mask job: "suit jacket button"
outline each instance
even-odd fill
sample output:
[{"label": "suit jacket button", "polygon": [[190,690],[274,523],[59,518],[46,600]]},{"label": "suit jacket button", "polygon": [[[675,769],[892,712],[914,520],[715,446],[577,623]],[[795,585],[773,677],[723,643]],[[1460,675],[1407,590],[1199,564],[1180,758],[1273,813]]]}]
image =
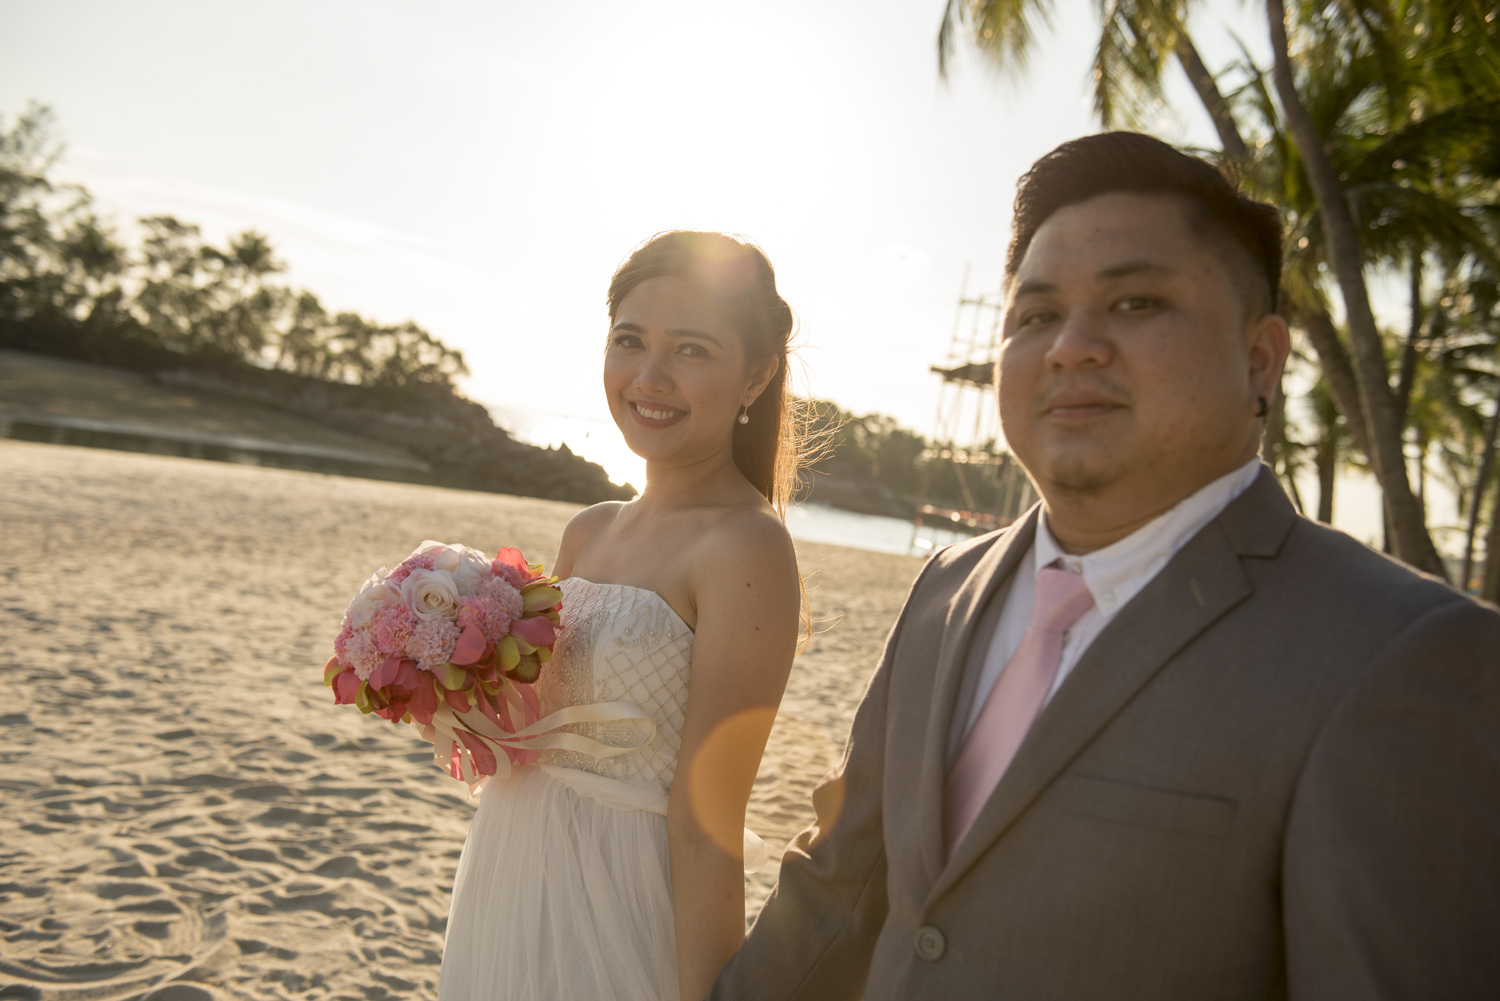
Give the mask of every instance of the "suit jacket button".
[{"label": "suit jacket button", "polygon": [[914,943],[916,952],[919,957],[930,962],[936,961],[944,955],[946,948],[946,943],[944,935],[937,927],[930,925],[924,925],[917,930]]}]

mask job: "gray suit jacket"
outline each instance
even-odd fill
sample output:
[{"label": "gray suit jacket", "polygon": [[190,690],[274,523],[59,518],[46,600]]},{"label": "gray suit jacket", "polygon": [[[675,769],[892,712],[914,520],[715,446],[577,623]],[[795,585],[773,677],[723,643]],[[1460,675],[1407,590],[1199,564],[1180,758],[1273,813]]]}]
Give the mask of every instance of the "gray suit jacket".
[{"label": "gray suit jacket", "polygon": [[956,854],[945,859],[941,797],[954,717],[978,620],[1033,541],[1036,512],[1011,529],[945,549],[929,562],[915,584],[857,714],[842,766],[813,794],[818,821],[788,847],[778,887],[713,991],[714,999],[1039,999],[1500,998],[1500,614],[1298,515],[1268,471],[1187,545],[1099,636],[1044,711]]}]

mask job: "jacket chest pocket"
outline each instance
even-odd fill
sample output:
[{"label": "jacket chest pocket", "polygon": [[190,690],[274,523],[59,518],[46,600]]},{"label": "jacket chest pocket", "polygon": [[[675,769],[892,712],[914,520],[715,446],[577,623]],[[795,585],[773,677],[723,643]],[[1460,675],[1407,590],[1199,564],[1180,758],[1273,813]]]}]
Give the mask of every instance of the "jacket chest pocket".
[{"label": "jacket chest pocket", "polygon": [[1068,778],[1061,792],[1060,809],[1064,814],[1136,827],[1166,830],[1195,837],[1224,838],[1231,830],[1238,812],[1238,802],[1225,797],[1168,790],[1104,778],[1077,775]]}]

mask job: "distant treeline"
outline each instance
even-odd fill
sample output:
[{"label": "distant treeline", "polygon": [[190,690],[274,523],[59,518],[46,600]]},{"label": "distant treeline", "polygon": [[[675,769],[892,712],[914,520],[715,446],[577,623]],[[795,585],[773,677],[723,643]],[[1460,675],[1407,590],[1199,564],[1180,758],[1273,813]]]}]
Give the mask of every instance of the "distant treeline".
[{"label": "distant treeline", "polygon": [[48,110],[33,104],[7,131],[0,122],[0,345],[164,375],[291,411],[336,427],[405,447],[434,470],[426,480],[444,485],[586,502],[629,497],[634,489],[612,485],[602,468],[562,448],[545,449],[515,441],[492,421],[486,409],[458,393],[453,380],[468,373],[462,355],[413,322],[385,325],[351,312],[329,313],[315,294],[276,282],[283,268],[265,235],[247,230],[218,247],[206,242],[197,226],[164,215],[139,220],[144,236],[132,247],[99,217],[85,188],[56,182],[53,171],[60,152]]},{"label": "distant treeline", "polygon": [[50,112],[34,104],[0,139],[0,320],[55,332],[59,339],[85,341],[106,338],[183,354],[237,359],[249,365],[347,384],[396,390],[427,388],[452,393],[454,378],[468,373],[462,355],[413,322],[386,326],[351,312],[329,313],[315,294],[276,282],[283,268],[265,235],[247,230],[217,248],[204,240],[198,227],[165,215],[138,220],[145,233],[138,247],[129,247],[98,215],[85,188],[57,183],[51,175],[61,148],[53,138]]},{"label": "distant treeline", "polygon": [[807,497],[858,510],[909,517],[921,502],[950,508],[1015,515],[1024,496],[1017,487],[1019,472],[993,441],[970,447],[970,451],[1000,456],[994,465],[956,463],[949,455],[951,443],[930,441],[920,434],[899,426],[893,417],[876,413],[858,416],[827,400],[810,401],[809,420],[812,437],[822,445],[819,457],[809,468]]}]

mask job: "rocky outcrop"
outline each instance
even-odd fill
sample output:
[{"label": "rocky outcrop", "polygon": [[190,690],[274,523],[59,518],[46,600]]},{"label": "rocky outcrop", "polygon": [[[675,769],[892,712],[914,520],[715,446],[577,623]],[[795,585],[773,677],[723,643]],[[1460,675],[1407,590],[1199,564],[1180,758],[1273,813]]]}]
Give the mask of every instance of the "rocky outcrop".
[{"label": "rocky outcrop", "polygon": [[0,347],[52,355],[140,372],[165,384],[190,387],[284,411],[348,433],[404,449],[432,471],[411,478],[438,485],[586,503],[633,497],[635,489],[613,484],[602,467],[572,453],[566,446],[548,449],[516,440],[495,424],[485,408],[442,385],[366,386],[339,383],[248,365],[232,356],[208,352],[182,354],[112,331],[98,331],[10,321],[0,323]]},{"label": "rocky outcrop", "polygon": [[545,448],[516,440],[494,423],[482,405],[452,394],[431,391],[396,395],[369,388],[334,383],[277,372],[254,370],[229,377],[217,373],[178,368],[155,373],[160,382],[211,390],[288,411],[338,429],[402,447],[434,470],[430,482],[447,486],[586,503],[634,497],[634,488],[612,484],[603,468],[572,453],[569,447]]}]

